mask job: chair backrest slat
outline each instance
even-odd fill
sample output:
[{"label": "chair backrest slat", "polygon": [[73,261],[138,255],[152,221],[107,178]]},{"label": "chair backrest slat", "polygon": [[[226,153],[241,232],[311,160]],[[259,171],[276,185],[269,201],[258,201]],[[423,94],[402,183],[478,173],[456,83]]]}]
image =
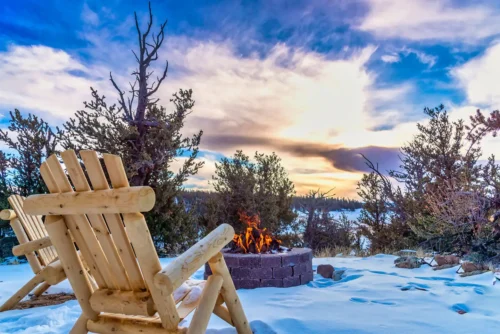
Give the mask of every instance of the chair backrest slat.
[{"label": "chair backrest slat", "polygon": [[[32,241],[37,240],[48,236],[47,232],[41,220],[41,217],[28,215],[24,212],[23,206],[24,200],[21,196],[17,195],[13,195],[8,198],[9,203],[14,211],[18,217],[20,222],[28,237]],[[40,264],[45,265],[50,264],[53,260],[57,258],[57,254],[53,246],[37,251],[40,259]]]},{"label": "chair backrest slat", "polygon": [[[106,288],[115,289],[119,286],[115,282],[113,273],[112,273],[110,264],[89,222],[91,217],[88,217],[84,215],[74,215],[73,218],[75,219],[80,232],[83,236],[88,247],[91,251],[97,265],[107,285],[99,288]],[[87,191],[91,190],[76,155],[73,151],[64,151],[61,155],[69,176],[77,192]],[[90,215],[94,217],[98,215]]]},{"label": "chair backrest slat", "polygon": [[[63,216],[68,223],[68,227],[77,245],[84,257],[89,267],[91,273],[99,287],[107,288],[107,283],[100,270],[85,239],[81,231],[81,226],[88,225],[87,218],[83,215],[74,216],[72,215]],[[42,165],[48,166],[45,168],[41,168],[41,174],[48,188],[51,193],[69,192],[73,191],[72,187],[62,168],[60,163],[56,156],[52,154]]]},{"label": "chair backrest slat", "polygon": [[[118,285],[121,290],[131,290],[131,286],[122,260],[115,244],[118,238],[114,235],[112,238],[105,220],[112,221],[118,221],[119,215],[106,214],[104,215],[87,215],[102,246],[108,258],[111,267],[116,276],[116,280]],[[80,151],[80,155],[85,165],[86,171],[94,191],[95,190],[105,190],[109,188],[105,175],[98,157],[96,151]]]},{"label": "chair backrest slat", "polygon": [[[111,215],[105,215],[106,220],[117,245],[120,249],[120,253],[122,257],[123,263],[128,273],[129,280],[133,290],[142,290],[146,288],[141,272],[138,265],[136,257],[126,232],[124,224],[119,214],[113,214]],[[113,188],[129,187],[128,180],[120,157],[109,154],[103,154],[103,157],[108,174]]]}]

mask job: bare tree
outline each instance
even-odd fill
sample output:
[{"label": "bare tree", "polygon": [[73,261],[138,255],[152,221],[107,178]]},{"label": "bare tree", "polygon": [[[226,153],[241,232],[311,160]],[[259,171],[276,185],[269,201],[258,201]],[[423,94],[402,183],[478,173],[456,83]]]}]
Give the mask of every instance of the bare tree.
[{"label": "bare tree", "polygon": [[[136,12],[135,18],[138,46],[137,51],[132,51],[137,67],[132,73],[133,79],[127,92],[121,88],[114,76],[110,72],[110,82],[119,94],[117,103],[109,105],[106,101],[95,89],[91,88],[92,100],[84,103],[85,109],[76,112],[75,117],[64,124],[64,130],[59,129],[58,135],[64,148],[92,150],[120,155],[124,160],[130,184],[134,186],[148,185],[156,190],[156,204],[154,210],[147,215],[149,226],[158,247],[166,247],[172,245],[166,252],[177,252],[189,246],[197,236],[198,229],[195,220],[184,206],[184,202],[179,194],[183,184],[189,176],[196,174],[203,165],[202,161],[197,160],[202,131],[186,138],[182,132],[186,117],[192,112],[195,102],[192,97],[192,90],[181,89],[169,99],[174,111],[168,112],[165,106],[160,105],[156,94],[167,76],[168,62],[164,66],[159,76],[155,77],[152,69],[159,58],[159,53],[165,40],[166,21],[160,24],[158,33],[153,32],[153,12],[149,4],[149,14],[146,28],[142,31]],[[176,158],[183,155],[183,162],[178,171],[174,171],[172,166]]]}]

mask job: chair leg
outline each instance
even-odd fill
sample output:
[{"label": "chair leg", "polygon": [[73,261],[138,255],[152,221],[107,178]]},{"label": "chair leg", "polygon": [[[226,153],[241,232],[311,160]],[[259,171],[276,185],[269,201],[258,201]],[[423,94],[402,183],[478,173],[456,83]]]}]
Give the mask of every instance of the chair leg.
[{"label": "chair leg", "polygon": [[87,323],[89,319],[82,313],[74,325],[69,333],[72,334],[87,334],[88,332],[87,327]]},{"label": "chair leg", "polygon": [[38,297],[44,293],[51,285],[49,283],[45,282],[44,282],[36,288],[33,293],[34,296],[37,297]]},{"label": "chair leg", "polygon": [[223,295],[219,295],[215,306],[213,312],[215,314],[220,318],[225,321],[230,325],[234,327],[234,325],[232,321],[231,316],[227,308],[228,307],[223,306],[224,300],[222,296]]},{"label": "chair leg", "polygon": [[1,312],[12,309],[15,305],[25,297],[35,288],[41,283],[44,281],[43,276],[39,274],[37,274],[12,296],[0,307],[0,312]]},{"label": "chair leg", "polygon": [[239,334],[253,334],[238,296],[233,282],[224,259],[221,253],[219,253],[209,260],[209,265],[213,273],[222,276],[223,280],[221,293],[231,317],[232,322],[238,333]]},{"label": "chair leg", "polygon": [[220,275],[214,274],[209,277],[200,299],[200,303],[195,311],[188,330],[188,334],[202,334],[206,331],[209,321],[211,315],[213,311],[216,304],[219,293],[222,286],[223,279]]}]

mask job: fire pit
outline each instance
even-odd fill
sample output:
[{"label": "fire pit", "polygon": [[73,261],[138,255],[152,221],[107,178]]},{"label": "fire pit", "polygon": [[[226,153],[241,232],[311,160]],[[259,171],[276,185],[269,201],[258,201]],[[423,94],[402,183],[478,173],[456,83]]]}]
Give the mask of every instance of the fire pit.
[{"label": "fire pit", "polygon": [[[224,258],[237,289],[251,289],[261,287],[290,287],[308,283],[313,280],[312,261],[312,251],[307,248],[297,248],[290,250],[281,246],[281,241],[274,236],[266,228],[260,229],[260,219],[258,215],[249,216],[245,213],[239,212],[240,220],[247,226],[241,234],[235,234],[229,248],[222,251]],[[205,268],[205,279],[212,274],[210,267],[206,263]]]},{"label": "fire pit", "polygon": [[[229,249],[224,249],[222,252],[227,265],[234,282],[236,289],[252,289],[260,287],[291,287],[305,284],[313,280],[312,259],[312,253],[311,249],[305,248],[295,248],[287,252],[272,254],[249,254],[231,253]],[[212,274],[209,265],[205,264],[205,279]]]}]

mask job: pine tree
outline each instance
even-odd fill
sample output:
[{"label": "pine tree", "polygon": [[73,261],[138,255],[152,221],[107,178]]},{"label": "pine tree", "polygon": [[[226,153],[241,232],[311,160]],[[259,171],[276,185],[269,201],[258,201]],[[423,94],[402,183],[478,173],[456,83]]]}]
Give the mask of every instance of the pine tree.
[{"label": "pine tree", "polygon": [[[34,115],[28,114],[25,118],[17,108],[14,112],[10,112],[10,122],[8,128],[11,133],[0,129],[0,142],[5,143],[8,148],[14,152],[8,157],[4,154],[0,157],[0,161],[4,169],[2,173],[4,176],[3,182],[7,184],[11,191],[22,196],[28,196],[32,194],[44,193],[46,188],[41,178],[39,169],[43,161],[50,155],[56,152],[57,143],[55,134],[47,122]],[[6,177],[7,172],[5,165],[10,170],[12,175]]]},{"label": "pine tree", "polygon": [[[280,158],[274,153],[268,155],[256,153],[254,157],[255,163],[241,151],[237,151],[232,158],[223,158],[220,163],[216,163],[216,173],[213,177],[213,184],[216,194],[216,199],[210,203],[210,209],[206,216],[214,217],[214,211],[219,214],[219,221],[205,219],[205,223],[227,223],[235,227],[237,232],[244,228],[239,218],[239,213],[243,212],[249,215],[260,215],[261,226],[278,235],[284,233],[294,220],[296,216],[292,209],[292,200],[295,192],[294,187],[281,163]],[[214,227],[209,225],[209,229]]]},{"label": "pine tree", "polygon": [[7,200],[11,193],[10,184],[9,186],[7,174],[9,161],[9,157],[2,151],[0,151],[0,210],[8,208],[8,202]]}]

